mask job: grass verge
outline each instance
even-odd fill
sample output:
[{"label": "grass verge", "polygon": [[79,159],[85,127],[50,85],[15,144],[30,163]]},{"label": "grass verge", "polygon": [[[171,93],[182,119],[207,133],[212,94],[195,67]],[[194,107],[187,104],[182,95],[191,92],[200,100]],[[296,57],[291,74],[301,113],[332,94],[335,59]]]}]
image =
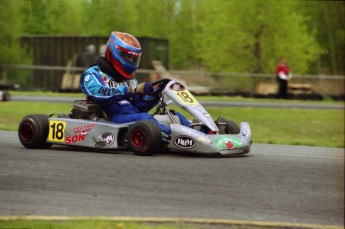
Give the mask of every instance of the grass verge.
[{"label": "grass verge", "polygon": [[[335,101],[331,98],[330,97],[326,97],[322,100],[289,100],[262,98],[245,98],[241,96],[194,96],[200,101],[232,101],[255,102],[278,103],[291,103],[304,104],[302,103],[309,104],[343,104],[343,102],[341,101]],[[85,94],[81,92],[73,93],[63,93],[48,91],[10,91],[10,94],[16,96],[28,96],[61,97],[84,98],[85,98]]]},{"label": "grass verge", "polygon": [[25,220],[14,220],[12,221],[0,221],[0,228],[14,228],[37,229],[83,229],[87,228],[98,229],[155,229],[182,229],[180,228],[189,229],[197,229],[201,227],[188,226],[179,224],[172,225],[166,224],[150,224],[146,223],[124,222],[118,221],[96,220],[86,220],[64,221],[47,221]]},{"label": "grass verge", "polygon": [[[13,219],[5,219],[6,217],[2,219],[0,217],[0,228],[14,228],[37,229],[44,229],[48,228],[53,229],[82,229],[86,228],[101,229],[160,229],[204,229],[208,228],[217,229],[266,229],[270,228],[285,229],[307,229],[314,228],[337,229],[341,229],[341,226],[325,225],[305,224],[276,222],[228,220],[212,220],[194,219],[186,220],[182,219],[156,218],[147,219],[143,218],[135,220],[124,217],[123,220],[117,219],[104,219],[108,217],[99,217],[99,219],[95,219],[84,217],[75,217],[75,219],[68,217],[52,217],[50,220],[49,217],[42,217],[46,219],[35,219],[9,217]],[[115,217],[119,219],[123,217]],[[34,217],[28,217],[31,218],[36,218]],[[41,217],[35,217],[38,218],[43,218]]]}]

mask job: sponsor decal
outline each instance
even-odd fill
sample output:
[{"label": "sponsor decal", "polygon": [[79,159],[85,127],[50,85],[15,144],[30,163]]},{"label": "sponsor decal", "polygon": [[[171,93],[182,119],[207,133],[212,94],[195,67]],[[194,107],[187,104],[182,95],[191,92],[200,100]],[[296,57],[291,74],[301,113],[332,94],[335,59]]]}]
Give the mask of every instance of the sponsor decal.
[{"label": "sponsor decal", "polygon": [[101,94],[105,96],[110,96],[116,93],[117,92],[115,88],[110,88],[105,86],[101,86],[103,87],[100,87],[97,93]]},{"label": "sponsor decal", "polygon": [[128,104],[131,103],[127,100],[122,100],[117,103],[121,106],[122,105]]},{"label": "sponsor decal", "polygon": [[112,133],[108,132],[102,134],[96,139],[94,139],[95,143],[95,147],[98,148],[105,148],[110,146],[114,143],[115,139],[115,137]]},{"label": "sponsor decal", "polygon": [[66,142],[64,143],[68,144],[80,142],[84,141],[87,134],[87,132],[83,132],[80,134],[76,134],[71,136],[67,136],[66,138]]},{"label": "sponsor decal", "polygon": [[67,145],[73,143],[81,142],[85,141],[86,137],[86,136],[90,130],[92,130],[96,125],[96,123],[90,123],[84,125],[74,126],[72,129],[72,133],[73,131],[74,135],[66,136],[66,138],[65,142]]},{"label": "sponsor decal", "polygon": [[184,89],[183,85],[179,84],[180,83],[174,83],[176,84],[172,84],[170,87],[172,90],[177,91],[183,91]]},{"label": "sponsor decal", "polygon": [[104,86],[100,87],[97,93],[101,94],[105,96],[110,96],[119,93],[118,88],[119,87],[127,87],[130,85],[130,81],[127,81],[117,82],[113,79],[109,80],[105,77],[102,78],[102,79],[107,86]]},{"label": "sponsor decal", "polygon": [[116,44],[115,47],[116,48],[124,52],[125,52],[134,56],[139,56],[137,57],[141,56],[141,53],[140,52],[136,52],[125,48]]},{"label": "sponsor decal", "polygon": [[123,86],[128,87],[130,84],[131,83],[127,80],[121,82],[117,82],[115,79],[111,79],[108,83],[108,86],[111,87],[116,88],[120,86]]},{"label": "sponsor decal", "polygon": [[88,80],[89,82],[90,76],[89,75],[86,75],[84,80],[87,82]]},{"label": "sponsor decal", "polygon": [[234,146],[232,142],[230,141],[226,142],[225,144],[228,150],[229,149],[230,150],[234,148]]},{"label": "sponsor decal", "polygon": [[221,150],[229,149],[230,150],[235,148],[236,147],[240,147],[242,145],[239,139],[239,138],[236,137],[222,136],[221,137],[215,138],[214,141],[215,144],[218,149]]},{"label": "sponsor decal", "polygon": [[193,148],[196,144],[196,140],[194,138],[184,135],[180,135],[182,136],[177,136],[174,140],[174,144],[180,148],[188,149]]},{"label": "sponsor decal", "polygon": [[206,136],[202,136],[198,137],[198,139],[197,140],[201,142],[204,142],[209,144],[213,142],[205,135]]},{"label": "sponsor decal", "polygon": [[96,126],[96,123],[91,123],[83,125],[73,127],[72,130],[72,132],[76,133],[74,134],[79,133],[86,134],[86,132],[90,131],[92,129]]}]

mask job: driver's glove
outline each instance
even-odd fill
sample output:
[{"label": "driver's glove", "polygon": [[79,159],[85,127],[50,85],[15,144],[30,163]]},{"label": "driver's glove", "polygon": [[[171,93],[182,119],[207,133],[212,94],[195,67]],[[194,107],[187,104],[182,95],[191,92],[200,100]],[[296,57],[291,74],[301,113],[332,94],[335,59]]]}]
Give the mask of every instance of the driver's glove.
[{"label": "driver's glove", "polygon": [[128,92],[133,95],[138,94],[148,94],[154,92],[154,89],[152,84],[148,82],[144,82],[142,83],[141,83],[137,85],[133,85],[128,87]]}]

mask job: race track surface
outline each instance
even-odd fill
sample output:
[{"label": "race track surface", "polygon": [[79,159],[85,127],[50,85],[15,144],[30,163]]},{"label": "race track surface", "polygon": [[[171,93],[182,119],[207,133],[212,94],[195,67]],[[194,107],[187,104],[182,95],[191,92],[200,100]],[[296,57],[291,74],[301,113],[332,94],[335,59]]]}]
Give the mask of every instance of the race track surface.
[{"label": "race track surface", "polygon": [[48,150],[28,150],[21,145],[15,132],[0,131],[0,216],[43,216],[117,216],[150,217],[206,218],[219,219],[299,223],[344,226],[344,149],[318,147],[254,144],[251,153],[243,157],[220,158],[175,154],[159,154],[152,157],[138,157],[129,152],[101,152],[76,150],[71,148],[55,146]]}]

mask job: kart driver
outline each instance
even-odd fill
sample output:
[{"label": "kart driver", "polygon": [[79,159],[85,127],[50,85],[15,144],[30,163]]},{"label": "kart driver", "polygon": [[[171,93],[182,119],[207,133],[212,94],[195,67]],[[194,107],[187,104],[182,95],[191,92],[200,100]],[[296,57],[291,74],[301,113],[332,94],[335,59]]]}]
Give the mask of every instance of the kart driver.
[{"label": "kart driver", "polygon": [[[140,96],[146,95],[152,93],[154,89],[151,83],[147,82],[140,83],[135,79],[133,74],[137,69],[139,65],[140,59],[142,53],[140,44],[136,38],[128,33],[118,32],[111,32],[107,45],[105,55],[99,55],[94,66],[92,65],[82,74],[80,82],[82,91],[86,94],[89,100],[103,104],[104,109],[109,119],[116,123],[125,123],[143,120],[150,120],[156,123],[164,134],[170,135],[171,131],[169,127],[161,124],[147,112],[158,104],[158,100],[146,101],[141,100]],[[176,115],[180,118],[182,125],[188,126],[191,123],[181,114],[176,111]]]}]

